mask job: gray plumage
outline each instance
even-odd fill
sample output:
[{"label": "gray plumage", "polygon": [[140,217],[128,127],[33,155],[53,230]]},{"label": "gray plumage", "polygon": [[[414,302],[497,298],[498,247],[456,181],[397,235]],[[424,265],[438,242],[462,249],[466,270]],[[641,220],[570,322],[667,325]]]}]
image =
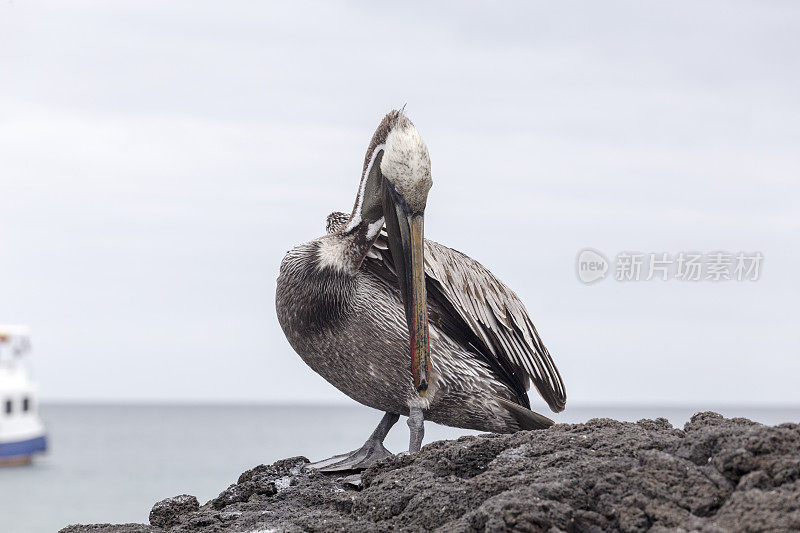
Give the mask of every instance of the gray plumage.
[{"label": "gray plumage", "polygon": [[384,230],[378,236],[355,275],[319,264],[320,247],[345,238],[340,231],[351,215],[333,212],[326,221],[329,234],[292,249],[282,261],[276,295],[278,318],[291,345],[310,367],[355,401],[386,412],[408,415],[410,404],[422,403],[425,419],[451,426],[495,432],[506,432],[550,426],[550,420],[528,410],[530,406],[526,391],[531,380],[554,411],[562,411],[566,400],[563,382],[518,296],[480,264],[462,253],[426,239],[425,244],[425,270],[429,292],[429,313],[432,378],[428,393],[422,400],[413,388],[408,359],[409,348],[404,311]]}]

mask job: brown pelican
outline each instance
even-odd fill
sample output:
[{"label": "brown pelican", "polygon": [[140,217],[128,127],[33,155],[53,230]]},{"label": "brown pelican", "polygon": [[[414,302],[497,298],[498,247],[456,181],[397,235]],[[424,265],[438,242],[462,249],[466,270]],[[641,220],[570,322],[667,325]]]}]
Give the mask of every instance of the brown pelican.
[{"label": "brown pelican", "polygon": [[413,124],[402,111],[392,111],[381,121],[367,149],[355,204],[351,214],[333,213],[328,218],[327,234],[290,250],[282,261],[277,283],[276,304],[279,321],[291,346],[311,368],[352,399],[386,413],[362,448],[315,464],[318,469],[336,471],[361,469],[390,454],[382,442],[400,415],[409,416],[410,453],[420,450],[426,420],[457,427],[503,433],[550,427],[552,420],[532,411],[527,393],[531,382],[555,413],[564,409],[566,397],[563,381],[519,298],[480,263],[457,251],[423,238],[423,216],[431,183],[429,152]]}]

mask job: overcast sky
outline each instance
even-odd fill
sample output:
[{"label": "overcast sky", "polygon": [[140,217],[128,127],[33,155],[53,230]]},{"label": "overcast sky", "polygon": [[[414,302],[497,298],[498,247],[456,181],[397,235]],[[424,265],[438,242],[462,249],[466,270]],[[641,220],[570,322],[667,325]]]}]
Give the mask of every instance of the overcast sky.
[{"label": "overcast sky", "polygon": [[[35,328],[33,365],[45,400],[350,402],[307,367],[287,344],[275,317],[274,292],[279,262],[288,248],[322,234],[327,213],[352,207],[365,149],[383,113],[403,105],[430,147],[434,182],[427,210],[426,236],[479,259],[521,296],[562,372],[571,402],[800,403],[800,250],[800,5],[790,2],[522,3],[493,7],[486,3],[366,3],[166,2],[39,2],[18,0],[0,4],[0,322],[23,322]],[[613,259],[619,252],[760,251],[764,256],[760,280],[753,282],[603,281],[587,286],[576,279],[576,255],[589,246]]]}]

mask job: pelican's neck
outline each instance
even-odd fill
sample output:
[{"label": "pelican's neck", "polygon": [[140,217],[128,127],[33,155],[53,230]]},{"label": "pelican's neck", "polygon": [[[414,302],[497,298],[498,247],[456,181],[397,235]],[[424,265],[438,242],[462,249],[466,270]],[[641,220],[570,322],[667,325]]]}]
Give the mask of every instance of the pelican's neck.
[{"label": "pelican's neck", "polygon": [[339,231],[321,238],[318,258],[320,266],[332,267],[337,270],[354,274],[360,267],[365,257],[377,238],[384,223],[380,194],[380,175],[378,171],[383,148],[382,144],[374,147],[364,167],[352,213],[346,225]]},{"label": "pelican's neck", "polygon": [[348,226],[337,232],[325,236],[319,239],[318,262],[319,267],[328,267],[345,274],[355,274],[359,269],[365,257],[377,238],[384,223],[383,216],[375,220],[363,219],[354,226]]}]

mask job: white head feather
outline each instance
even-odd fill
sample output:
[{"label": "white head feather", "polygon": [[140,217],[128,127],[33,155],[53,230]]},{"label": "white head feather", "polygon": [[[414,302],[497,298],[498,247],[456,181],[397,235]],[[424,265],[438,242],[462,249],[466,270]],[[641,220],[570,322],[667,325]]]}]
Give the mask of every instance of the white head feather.
[{"label": "white head feather", "polygon": [[386,139],[383,156],[380,165],[380,170],[406,202],[413,212],[424,212],[428,192],[432,185],[430,161],[428,149],[415,127],[404,114],[400,114],[394,127],[389,133]]}]

